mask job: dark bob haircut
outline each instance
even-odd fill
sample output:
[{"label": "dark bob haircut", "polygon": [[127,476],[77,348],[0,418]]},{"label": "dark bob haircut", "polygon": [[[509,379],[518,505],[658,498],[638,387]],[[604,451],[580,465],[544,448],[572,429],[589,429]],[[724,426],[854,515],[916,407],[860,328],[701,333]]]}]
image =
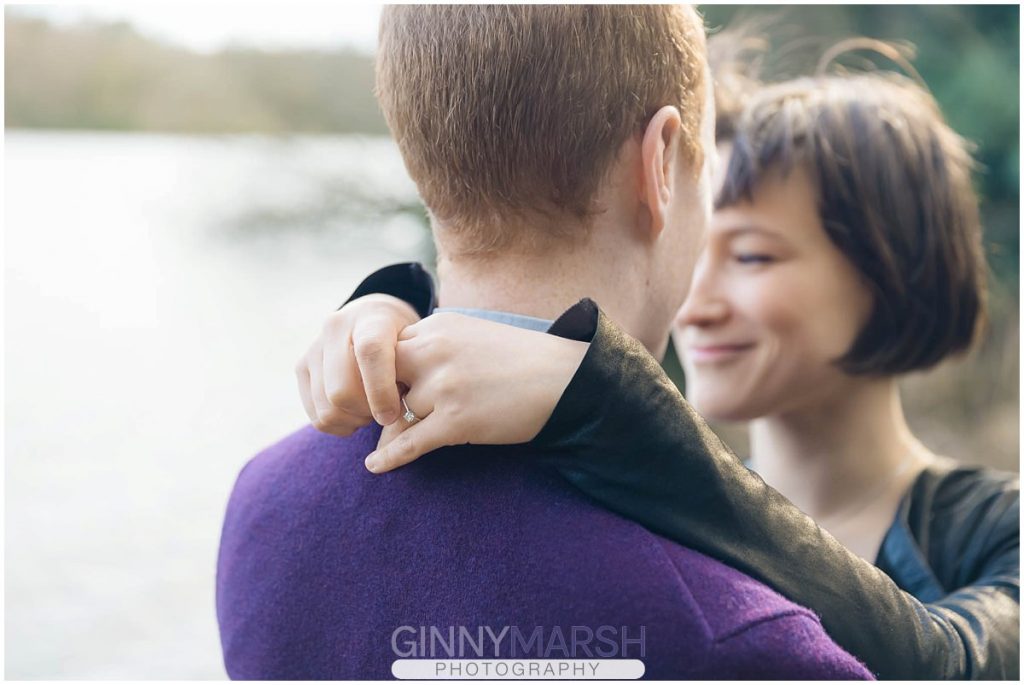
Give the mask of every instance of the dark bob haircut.
[{"label": "dark bob haircut", "polygon": [[819,214],[829,238],[857,268],[874,298],[873,312],[848,352],[836,362],[850,374],[892,375],[931,367],[947,357],[969,349],[985,319],[987,270],[982,248],[978,201],[970,179],[974,164],[968,144],[947,125],[933,97],[911,80],[893,73],[875,73],[804,78],[762,87],[746,101],[732,136],[733,150],[716,205],[720,207],[751,200],[759,181],[774,172],[786,174],[801,165],[816,185]]}]

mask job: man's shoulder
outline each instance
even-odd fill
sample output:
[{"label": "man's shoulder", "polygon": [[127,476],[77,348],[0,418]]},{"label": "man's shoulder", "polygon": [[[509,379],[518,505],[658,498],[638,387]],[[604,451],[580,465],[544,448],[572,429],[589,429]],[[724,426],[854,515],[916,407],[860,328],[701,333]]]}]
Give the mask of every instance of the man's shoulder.
[{"label": "man's shoulder", "polygon": [[[384,673],[386,665],[353,672],[355,655],[367,657],[365,645],[385,644],[405,616],[420,616],[425,625],[443,616],[459,616],[467,625],[500,617],[509,625],[630,626],[630,637],[645,628],[649,673],[662,676],[713,671],[734,660],[731,650],[757,627],[793,620],[781,613],[794,607],[758,583],[714,560],[674,544],[599,506],[538,460],[528,448],[455,447],[442,449],[391,473],[376,477],[365,470],[361,460],[375,446],[380,429],[371,427],[342,440],[307,428],[292,434],[253,457],[240,474],[227,511],[218,567],[218,609],[227,660],[238,673],[261,673],[269,654],[257,646],[298,632],[316,649],[309,658],[333,648],[328,636],[349,635],[352,643],[322,673]],[[779,650],[781,659],[792,655],[795,644]],[[806,613],[796,620],[815,622]]]},{"label": "man's shoulder", "polygon": [[222,532],[222,552],[258,544],[268,546],[283,544],[293,530],[314,527],[316,510],[326,501],[349,499],[353,494],[352,474],[364,469],[362,461],[376,445],[380,429],[374,424],[345,438],[322,433],[309,426],[297,430],[262,450],[246,462],[237,476],[228,501]]},{"label": "man's shoulder", "polygon": [[[350,437],[340,437],[324,433],[308,425],[298,429],[257,453],[243,468],[243,473],[250,469],[260,472],[299,474],[311,470],[321,471],[326,464],[338,464],[340,460],[361,459],[374,449],[380,434],[380,428],[375,423],[356,431]],[[287,468],[283,467],[287,460]]]},{"label": "man's shoulder", "polygon": [[338,483],[356,464],[362,469],[362,461],[375,447],[381,429],[374,424],[357,431],[350,437],[338,437],[318,431],[311,426],[304,426],[257,453],[243,467],[238,476],[235,489],[252,487],[259,488],[301,487],[316,484]]},{"label": "man's shoulder", "polygon": [[762,583],[734,568],[694,550],[680,546],[658,537],[667,559],[678,576],[680,584],[692,598],[706,628],[709,644],[705,666],[709,677],[726,677],[736,679],[778,679],[812,677],[826,679],[870,679],[871,675],[861,664],[832,641],[813,612],[792,602]]},{"label": "man's shoulder", "polygon": [[766,585],[722,562],[694,550],[680,546],[662,538],[658,537],[667,558],[682,584],[694,598],[706,620],[709,633],[713,640],[718,640],[739,632],[748,626],[772,620],[777,617],[800,614],[813,621],[819,620],[811,611],[793,603]]}]

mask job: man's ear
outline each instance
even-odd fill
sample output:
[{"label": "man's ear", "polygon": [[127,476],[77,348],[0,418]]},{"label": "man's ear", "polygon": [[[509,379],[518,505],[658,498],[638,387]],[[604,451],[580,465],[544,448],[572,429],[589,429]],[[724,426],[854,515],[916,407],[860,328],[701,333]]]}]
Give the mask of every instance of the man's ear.
[{"label": "man's ear", "polygon": [[652,240],[658,237],[665,226],[674,190],[674,179],[678,169],[678,149],[681,133],[681,115],[675,106],[664,106],[653,115],[644,132],[641,147],[642,177],[643,182],[641,200],[648,208],[651,220],[650,227]]}]

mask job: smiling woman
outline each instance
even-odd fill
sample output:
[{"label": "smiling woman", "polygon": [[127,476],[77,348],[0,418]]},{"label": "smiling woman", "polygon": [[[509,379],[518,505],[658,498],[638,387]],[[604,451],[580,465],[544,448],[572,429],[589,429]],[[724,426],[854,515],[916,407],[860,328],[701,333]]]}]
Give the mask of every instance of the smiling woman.
[{"label": "smiling woman", "polygon": [[[727,220],[755,205],[775,210],[775,217],[811,245],[826,237],[857,272],[874,300],[870,315],[838,363],[849,373],[893,374],[929,368],[947,357],[971,346],[984,320],[987,291],[978,202],[970,176],[976,165],[969,152],[972,146],[946,124],[935,100],[919,85],[897,74],[876,73],[841,77],[802,79],[766,87],[753,97],[740,118],[725,179],[716,202]],[[765,205],[771,190],[795,193],[800,189],[786,187],[786,177],[802,170],[808,175],[792,180],[812,194],[788,197],[794,203],[783,209],[776,196],[773,205]],[[765,188],[771,181],[782,181],[782,187]]]},{"label": "smiling woman", "polygon": [[717,420],[751,421],[751,467],[852,551],[876,563],[904,492],[936,458],[908,430],[895,381],[899,374],[925,369],[970,346],[984,318],[986,291],[978,203],[969,178],[973,165],[966,142],[945,125],[934,101],[917,84],[896,75],[867,75],[800,79],[764,88],[748,102],[731,138],[719,142],[728,159],[707,248],[696,271],[689,298],[678,316],[677,345],[683,352],[690,401],[703,416]]}]

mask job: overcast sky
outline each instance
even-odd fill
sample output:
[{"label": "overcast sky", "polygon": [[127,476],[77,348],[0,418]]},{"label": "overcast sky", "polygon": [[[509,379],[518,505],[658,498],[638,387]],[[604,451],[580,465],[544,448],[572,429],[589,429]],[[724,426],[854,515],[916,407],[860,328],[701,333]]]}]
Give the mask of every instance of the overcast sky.
[{"label": "overcast sky", "polygon": [[293,47],[334,49],[347,46],[370,52],[374,51],[381,3],[351,2],[316,3],[300,2],[282,3],[230,3],[206,2],[152,3],[135,1],[80,5],[26,5],[5,7],[7,13],[39,15],[59,23],[70,23],[85,18],[128,21],[144,34],[206,52],[213,51],[232,43],[268,49]]}]

